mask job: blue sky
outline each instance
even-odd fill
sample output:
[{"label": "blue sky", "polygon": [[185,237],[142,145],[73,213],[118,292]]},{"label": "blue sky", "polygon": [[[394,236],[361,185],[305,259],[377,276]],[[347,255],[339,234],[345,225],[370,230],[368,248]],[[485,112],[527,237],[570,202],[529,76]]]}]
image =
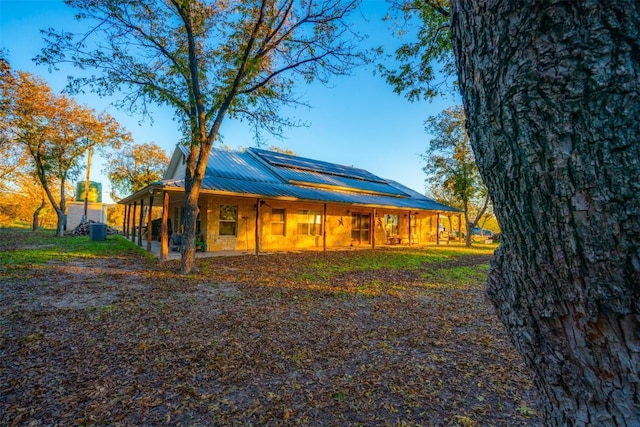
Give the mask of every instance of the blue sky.
[{"label": "blue sky", "polygon": [[[363,168],[381,177],[395,180],[421,193],[425,191],[423,165],[420,156],[424,151],[429,137],[424,130],[424,120],[459,101],[450,99],[441,99],[412,103],[394,93],[389,85],[369,67],[355,70],[351,76],[333,78],[329,87],[319,84],[301,85],[296,92],[313,108],[294,110],[285,114],[309,123],[309,127],[286,129],[284,139],[268,138],[266,146],[275,145],[293,150],[299,156]],[[74,26],[74,11],[59,0],[0,0],[0,47],[8,50],[10,63],[14,70],[28,71],[45,79],[55,92],[61,92],[66,82],[66,75],[75,73],[71,68],[51,73],[43,66],[36,66],[32,60],[40,51],[44,44],[40,29],[51,27],[69,30]],[[100,111],[107,111],[131,132],[136,143],[155,142],[170,155],[180,137],[179,129],[170,108],[156,109],[152,121],[140,122],[140,117],[132,116],[109,105],[110,101],[89,94],[74,97],[79,102]],[[369,36],[367,43],[373,46],[383,46],[390,54],[401,42],[392,37],[388,23],[381,21],[388,9],[384,0],[364,0],[361,9],[362,18],[358,17],[358,30]],[[244,123],[226,119],[222,126],[223,143],[233,148],[255,146],[251,133]],[[102,173],[104,166],[100,159],[94,157],[90,178],[103,183],[103,200],[109,201],[109,182]]]}]

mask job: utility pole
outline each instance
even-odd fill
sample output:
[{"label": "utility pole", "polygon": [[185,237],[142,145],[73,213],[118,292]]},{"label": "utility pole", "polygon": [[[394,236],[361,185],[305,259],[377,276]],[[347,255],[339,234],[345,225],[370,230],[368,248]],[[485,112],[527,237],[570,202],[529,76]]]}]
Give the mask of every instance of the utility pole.
[{"label": "utility pole", "polygon": [[87,168],[85,184],[84,193],[84,220],[88,222],[88,200],[90,181],[90,171],[92,155],[92,147],[89,147],[88,152]]}]

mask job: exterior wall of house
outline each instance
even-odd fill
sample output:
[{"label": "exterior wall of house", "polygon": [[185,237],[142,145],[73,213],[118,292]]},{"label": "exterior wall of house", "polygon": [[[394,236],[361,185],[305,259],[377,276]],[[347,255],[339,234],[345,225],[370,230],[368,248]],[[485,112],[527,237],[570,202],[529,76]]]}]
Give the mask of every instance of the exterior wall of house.
[{"label": "exterior wall of house", "polygon": [[185,177],[186,167],[186,158],[184,154],[180,149],[176,149],[173,153],[168,167],[164,174],[162,179],[182,179]]},{"label": "exterior wall of house", "polygon": [[[321,203],[308,203],[266,199],[262,199],[259,210],[261,230],[259,234],[261,251],[296,250],[322,250],[326,241],[326,248],[371,247],[374,233],[376,245],[397,244],[407,245],[411,234],[411,244],[427,243],[435,240],[436,226],[436,215],[432,212],[411,212],[412,222],[409,232],[409,211],[393,209],[379,209],[355,207],[347,205],[326,205],[326,218],[324,217],[325,205]],[[255,251],[256,243],[256,216],[258,199],[233,197],[202,195],[200,206],[200,233],[206,242],[207,251]],[[182,202],[170,204],[169,217],[174,231],[181,232],[180,226]],[[353,232],[359,219],[369,223],[368,231]],[[224,220],[223,216],[228,214],[235,211],[235,223]],[[322,233],[326,226],[326,238]]]},{"label": "exterior wall of house", "polygon": [[[255,231],[256,207],[257,199],[226,197],[218,197],[214,198],[206,197],[201,204],[201,228],[203,236],[206,240],[208,251],[214,251],[229,250],[238,251],[247,250],[245,251],[255,250]],[[235,227],[235,234],[227,235],[220,234],[221,222],[221,206],[237,207],[237,211]]]}]

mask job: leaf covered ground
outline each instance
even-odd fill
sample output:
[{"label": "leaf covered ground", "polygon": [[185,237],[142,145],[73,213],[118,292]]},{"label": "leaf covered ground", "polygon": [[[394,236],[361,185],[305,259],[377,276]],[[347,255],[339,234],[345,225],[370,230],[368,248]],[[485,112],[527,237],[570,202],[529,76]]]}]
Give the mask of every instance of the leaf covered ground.
[{"label": "leaf covered ground", "polygon": [[363,251],[290,253],[198,259],[199,273],[181,277],[178,262],[158,263],[132,249],[124,255],[119,238],[111,237],[98,249],[68,251],[56,240],[26,238],[27,234],[2,231],[0,235],[0,374],[0,425],[106,426],[155,425],[198,426],[538,426],[543,424],[535,411],[535,393],[526,369],[513,349],[484,292],[484,280],[491,255],[490,249],[467,251],[453,247],[381,249]]}]

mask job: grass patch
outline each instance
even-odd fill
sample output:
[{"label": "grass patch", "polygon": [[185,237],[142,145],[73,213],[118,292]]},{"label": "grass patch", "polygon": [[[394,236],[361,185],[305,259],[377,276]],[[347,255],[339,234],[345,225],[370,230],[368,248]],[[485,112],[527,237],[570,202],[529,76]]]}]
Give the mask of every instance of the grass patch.
[{"label": "grass patch", "polygon": [[474,255],[492,255],[496,245],[480,245],[469,248],[461,245],[451,245],[446,247],[425,247],[417,249],[406,248],[389,250],[384,249],[358,252],[338,259],[334,257],[328,258],[320,258],[308,264],[307,268],[297,273],[297,279],[311,281],[319,279],[328,279],[337,274],[367,271],[374,271],[383,269],[412,270],[420,268],[430,264],[450,261],[463,256]]},{"label": "grass patch", "polygon": [[34,234],[28,230],[16,229],[0,229],[0,264],[7,268],[36,264],[44,264],[50,262],[66,262],[75,258],[119,258],[133,255],[150,256],[145,250],[118,235],[107,236],[105,241],[92,241],[89,236],[71,236],[55,237],[55,230],[44,230]]},{"label": "grass patch", "polygon": [[446,285],[452,285],[463,286],[472,283],[481,283],[486,281],[487,273],[489,266],[488,264],[481,264],[473,266],[468,266],[441,268],[426,272],[422,274],[422,278],[429,284]]}]

